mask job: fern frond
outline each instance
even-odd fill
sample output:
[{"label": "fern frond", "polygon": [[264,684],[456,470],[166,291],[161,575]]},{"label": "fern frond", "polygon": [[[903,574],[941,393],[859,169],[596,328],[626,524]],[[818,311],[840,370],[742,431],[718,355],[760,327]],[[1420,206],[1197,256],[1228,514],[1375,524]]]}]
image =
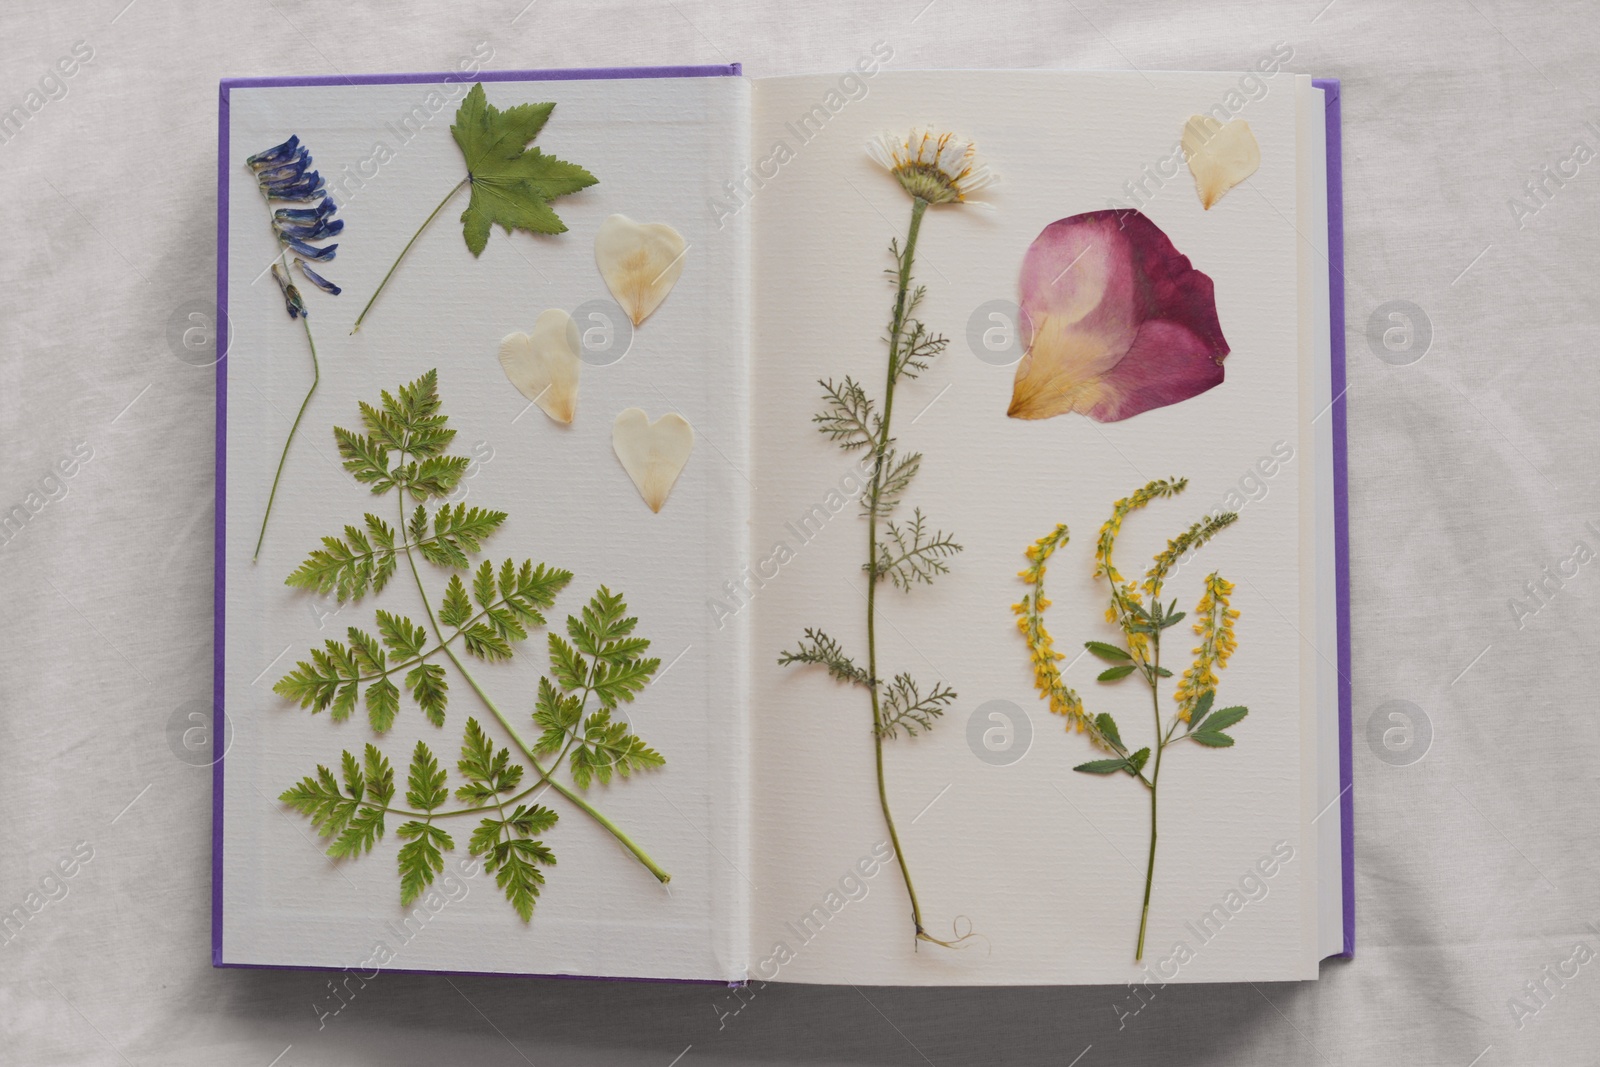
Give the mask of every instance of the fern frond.
[{"label": "fern frond", "polygon": [[612,722],[609,708],[602,708],[587,717],[572,749],[569,764],[575,785],[585,790],[594,778],[605,784],[609,782],[613,771],[627,779],[634,771],[663,766],[664,758],[633,733],[627,722]]},{"label": "fern frond", "polygon": [[496,882],[523,921],[529,922],[545,878],[541,867],[555,865],[554,853],[541,841],[533,837],[553,827],[559,818],[554,811],[539,805],[519,805],[510,817],[503,819],[485,818],[471,836],[468,851],[484,858],[485,869],[496,876]]}]

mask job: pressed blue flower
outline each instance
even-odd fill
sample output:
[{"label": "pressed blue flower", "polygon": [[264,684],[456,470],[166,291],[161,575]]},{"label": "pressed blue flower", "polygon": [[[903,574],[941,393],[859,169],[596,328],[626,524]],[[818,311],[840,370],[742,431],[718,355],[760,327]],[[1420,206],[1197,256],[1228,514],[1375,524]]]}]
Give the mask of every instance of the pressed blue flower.
[{"label": "pressed blue flower", "polygon": [[[248,158],[247,163],[265,200],[307,203],[316,202],[315,207],[277,208],[271,211],[270,222],[275,236],[284,248],[304,260],[325,263],[335,259],[337,244],[315,244],[342,233],[344,221],[336,217],[337,205],[326,193],[326,186],[320,174],[312,169],[313,159],[306,145],[296,135],[275,146]],[[337,284],[305,270],[302,262],[302,271],[319,288],[333,295],[341,291]],[[305,310],[297,292],[292,300],[285,289],[286,307],[292,319],[304,316]],[[287,260],[283,260],[280,285],[289,286]]]},{"label": "pressed blue flower", "polygon": [[280,241],[292,251],[306,258],[321,262],[331,261],[334,257],[338,245],[334,244],[319,248],[306,243],[296,238],[280,235]]},{"label": "pressed blue flower", "polygon": [[322,277],[310,268],[303,259],[296,257],[293,262],[305,278],[320,289],[332,295],[339,295],[342,291],[341,287]]},{"label": "pressed blue flower", "polygon": [[334,236],[342,231],[344,224],[342,220],[324,217],[308,223],[298,223],[282,221],[274,219],[273,225],[280,238],[293,238],[301,240],[319,240]]},{"label": "pressed blue flower", "polygon": [[271,268],[272,275],[282,291],[285,300],[286,308],[291,318],[308,317],[301,295],[295,285],[291,282],[278,263],[274,263]]},{"label": "pressed blue flower", "polygon": [[245,162],[253,169],[262,166],[271,166],[286,160],[292,156],[300,146],[298,135],[293,135],[284,142],[278,145],[249,157]]},{"label": "pressed blue flower", "polygon": [[295,223],[313,222],[332,215],[337,211],[337,206],[330,197],[325,196],[316,208],[284,208],[276,209],[273,214],[275,222],[279,221]]},{"label": "pressed blue flower", "polygon": [[264,194],[272,199],[296,201],[311,201],[323,195],[326,187],[319,173],[310,169],[313,159],[307,148],[294,137],[282,144],[250,158],[247,162]]},{"label": "pressed blue flower", "polygon": [[[253,559],[258,558],[289,451],[307,408],[320,380],[320,368],[307,308],[299,288],[290,280],[289,251],[295,252],[294,264],[306,281],[326,293],[337,296],[342,289],[307,266],[306,259],[321,263],[334,259],[338,244],[312,244],[339,235],[345,223],[335,217],[338,205],[326,194],[326,185],[318,172],[312,169],[312,155],[296,135],[246,159],[268,210],[268,221],[281,249],[270,269],[291,320],[299,320],[304,331],[313,369],[312,381],[289,430],[272,483]],[[274,200],[315,206],[273,208]]]}]

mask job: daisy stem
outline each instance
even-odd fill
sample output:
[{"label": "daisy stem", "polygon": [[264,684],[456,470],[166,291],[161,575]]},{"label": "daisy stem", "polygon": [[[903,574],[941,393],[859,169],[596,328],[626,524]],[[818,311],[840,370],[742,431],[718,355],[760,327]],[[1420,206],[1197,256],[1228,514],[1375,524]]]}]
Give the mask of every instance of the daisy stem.
[{"label": "daisy stem", "polygon": [[875,629],[876,589],[881,575],[877,520],[890,438],[890,429],[902,334],[904,330],[907,298],[918,234],[928,201],[914,196],[910,226],[898,266],[897,290],[892,322],[882,425],[874,450],[875,462],[870,494],[867,610],[868,673],[874,729],[875,761],[879,801],[893,848],[910,899],[916,939],[935,940],[926,934],[922,923],[920,907],[908,865],[902,850],[887,796],[883,755],[884,733],[877,667]]},{"label": "daisy stem", "polygon": [[443,199],[412,236],[389,269],[356,320],[351,331],[352,335],[360,329],[362,322],[400,263],[421,234],[458,191],[470,181],[470,176],[461,180]]}]

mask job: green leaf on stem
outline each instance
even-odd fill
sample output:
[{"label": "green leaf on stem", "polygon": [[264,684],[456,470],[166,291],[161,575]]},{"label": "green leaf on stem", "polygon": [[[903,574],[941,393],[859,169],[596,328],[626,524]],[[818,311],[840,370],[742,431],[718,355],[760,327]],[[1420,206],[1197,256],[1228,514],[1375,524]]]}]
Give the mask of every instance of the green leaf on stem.
[{"label": "green leaf on stem", "polygon": [[837,641],[819,629],[805,628],[803,639],[795,651],[781,653],[778,662],[780,666],[794,664],[813,664],[825,667],[829,675],[837,680],[869,688],[871,683],[866,671],[845,655]]},{"label": "green leaf on stem", "polygon": [[509,234],[514,228],[543,235],[565,232],[566,227],[549,205],[549,201],[595,184],[597,180],[589,171],[529,147],[551,114],[554,103],[522,104],[502,110],[488,103],[482,82],[474,85],[459,108],[451,132],[464,157],[472,190],[470,203],[461,217],[465,242],[475,257],[484,251],[492,224],[498,224]]},{"label": "green leaf on stem", "polygon": [[439,619],[445,625],[458,628],[466,624],[473,613],[471,604],[464,585],[459,576],[453,574],[450,579],[439,612]]},{"label": "green leaf on stem", "polygon": [[407,687],[427,718],[436,726],[442,726],[447,702],[448,684],[444,668],[441,664],[420,663],[406,675]]},{"label": "green leaf on stem", "polygon": [[1106,643],[1097,641],[1089,641],[1085,643],[1085,648],[1094,655],[1106,661],[1115,663],[1128,661],[1132,658],[1129,653],[1122,649]]},{"label": "green leaf on stem", "polygon": [[454,841],[444,829],[431,823],[412,820],[401,825],[396,834],[406,842],[398,852],[397,863],[401,881],[401,905],[409,905],[433,882],[435,875],[443,869],[443,851],[453,850]]},{"label": "green leaf on stem", "polygon": [[1124,751],[1124,746],[1117,727],[1111,716],[1107,713],[1100,713],[1094,718],[1095,726],[1102,737],[1118,751]]},{"label": "green leaf on stem", "polygon": [[1096,677],[1099,682],[1113,682],[1129,676],[1136,668],[1131,663],[1119,666],[1109,667]]},{"label": "green leaf on stem", "polygon": [[1126,759],[1119,758],[1091,761],[1076,766],[1072,769],[1077,772],[1100,775],[1108,775],[1119,771],[1128,769],[1129,765]]},{"label": "green leaf on stem", "polygon": [[523,921],[530,922],[536,900],[545,881],[541,866],[553,866],[556,862],[553,852],[540,840],[533,840],[534,836],[554,826],[558,817],[554,811],[539,805],[519,805],[509,817],[504,819],[484,818],[471,836],[468,849],[472,854],[483,856],[485,869],[496,875],[496,882]]}]

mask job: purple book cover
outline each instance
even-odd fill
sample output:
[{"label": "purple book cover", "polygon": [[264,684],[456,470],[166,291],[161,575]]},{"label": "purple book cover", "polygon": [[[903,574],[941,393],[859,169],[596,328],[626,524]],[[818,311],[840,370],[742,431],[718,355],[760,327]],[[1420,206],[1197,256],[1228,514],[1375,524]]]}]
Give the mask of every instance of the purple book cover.
[{"label": "purple book cover", "polygon": [[[1314,79],[1314,84],[1325,91],[1329,244],[1328,248],[1332,386],[1334,505],[1337,598],[1340,806],[1342,829],[1343,949],[1339,956],[1353,957],[1355,944],[1350,649],[1346,363],[1344,324],[1342,166],[1340,83],[1337,79]],[[214,544],[214,740],[229,737],[224,705],[227,380],[229,175],[232,155],[229,120],[230,91],[237,88],[434,83],[461,77],[453,73],[225,79],[221,82],[219,103],[217,336],[223,349],[216,364],[216,520]],[[739,77],[739,63],[724,66],[672,67],[479,72],[472,77],[483,82],[647,78]],[[334,970],[341,968],[228,962],[222,959],[223,907],[223,812],[225,759],[220,755],[213,764],[212,963],[219,967]],[[395,968],[399,973],[506,973]]]}]

